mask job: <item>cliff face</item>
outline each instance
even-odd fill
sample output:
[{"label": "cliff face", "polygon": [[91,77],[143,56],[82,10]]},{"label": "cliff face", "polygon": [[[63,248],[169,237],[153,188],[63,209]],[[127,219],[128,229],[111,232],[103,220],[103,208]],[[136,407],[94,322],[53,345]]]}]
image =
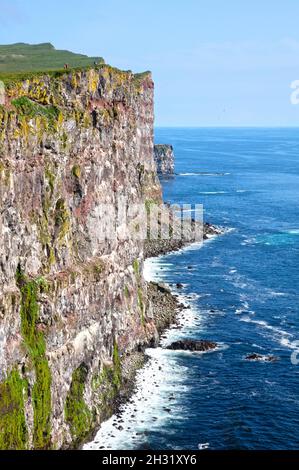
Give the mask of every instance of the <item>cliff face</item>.
[{"label": "cliff face", "polygon": [[174,158],[174,154],[173,147],[170,145],[164,145],[159,144],[161,145],[155,145],[154,148],[154,156],[157,167],[157,170],[160,175],[173,175],[174,173],[174,165],[175,167]]},{"label": "cliff face", "polygon": [[[129,229],[116,228],[114,238],[104,241],[98,234],[103,223],[99,209],[102,203],[116,206],[118,198],[125,197],[129,205],[162,200],[153,157],[153,84],[150,74],[137,75],[102,66],[98,69],[80,70],[67,73],[30,76],[6,82],[6,104],[0,108],[0,426],[0,448],[58,448],[79,443],[92,428],[106,417],[112,402],[126,378],[124,368],[128,356],[156,338],[157,332],[141,272],[143,256],[143,241],[136,241]],[[130,224],[134,227],[135,215],[131,214]]]}]

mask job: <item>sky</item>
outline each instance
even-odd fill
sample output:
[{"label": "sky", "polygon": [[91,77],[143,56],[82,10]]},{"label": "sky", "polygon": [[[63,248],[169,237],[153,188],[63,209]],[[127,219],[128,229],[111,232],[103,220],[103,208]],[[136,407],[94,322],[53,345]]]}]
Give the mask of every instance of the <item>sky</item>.
[{"label": "sky", "polygon": [[299,78],[299,0],[252,0],[248,1],[232,0],[109,0],[0,0],[0,45],[21,42],[33,43],[50,42],[58,49],[66,49],[94,56],[103,56],[108,64],[121,68],[136,71],[152,70],[155,83],[155,106],[156,126],[191,126],[195,127],[242,126],[299,126],[299,105],[290,104],[291,83]]}]

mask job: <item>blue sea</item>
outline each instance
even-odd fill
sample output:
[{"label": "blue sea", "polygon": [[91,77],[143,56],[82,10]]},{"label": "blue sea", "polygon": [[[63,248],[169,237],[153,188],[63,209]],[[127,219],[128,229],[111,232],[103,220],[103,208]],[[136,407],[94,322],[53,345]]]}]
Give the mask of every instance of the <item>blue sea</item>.
[{"label": "blue sea", "polygon": [[[148,350],[150,361],[138,375],[136,392],[131,402],[123,408],[121,417],[114,417],[103,425],[96,438],[86,448],[192,450],[200,448],[219,449],[299,449],[299,365],[292,365],[291,355],[296,353],[296,342],[299,336],[299,129],[176,129],[156,128],[156,143],[172,143],[176,152],[176,176],[162,181],[165,200],[174,203],[203,204],[205,220],[225,228],[224,234],[207,242],[201,247],[196,246],[150,261],[146,268],[151,277],[169,284],[184,283],[184,288],[177,292],[187,306],[180,319],[181,329],[170,329],[161,344],[180,338],[208,339],[219,343],[215,351],[203,354],[175,351],[166,351],[162,348]],[[274,362],[245,360],[251,352],[264,356],[273,355],[278,359]]]}]

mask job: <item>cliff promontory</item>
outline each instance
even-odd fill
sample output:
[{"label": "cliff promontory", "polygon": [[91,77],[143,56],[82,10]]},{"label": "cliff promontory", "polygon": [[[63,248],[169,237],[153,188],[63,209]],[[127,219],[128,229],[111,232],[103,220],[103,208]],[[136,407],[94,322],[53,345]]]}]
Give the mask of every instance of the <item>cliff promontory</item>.
[{"label": "cliff promontory", "polygon": [[157,167],[158,174],[160,175],[169,176],[174,174],[175,160],[174,155],[174,151],[172,145],[159,144],[154,146],[154,156]]}]

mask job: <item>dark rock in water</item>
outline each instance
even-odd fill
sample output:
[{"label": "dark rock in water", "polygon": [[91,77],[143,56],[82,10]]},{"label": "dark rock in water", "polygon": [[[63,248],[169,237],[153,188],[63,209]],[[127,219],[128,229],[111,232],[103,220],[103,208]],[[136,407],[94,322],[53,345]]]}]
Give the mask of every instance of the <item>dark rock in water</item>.
[{"label": "dark rock in water", "polygon": [[182,340],[175,342],[168,346],[167,345],[167,349],[172,350],[179,350],[198,351],[206,351],[214,349],[217,347],[217,343],[205,340],[195,340],[185,339],[187,340]]},{"label": "dark rock in water", "polygon": [[193,268],[193,266],[188,266],[187,268],[188,270],[192,270]]},{"label": "dark rock in water", "polygon": [[177,283],[176,286],[178,289],[182,289],[184,287],[183,284],[179,283]]},{"label": "dark rock in water", "polygon": [[261,355],[256,353],[252,353],[246,357],[246,360],[255,361],[262,361],[271,362],[275,362],[278,358],[272,355],[264,356],[266,355]]},{"label": "dark rock in water", "polygon": [[246,360],[257,360],[262,358],[262,356],[257,354],[251,354],[247,356],[246,355]]}]

